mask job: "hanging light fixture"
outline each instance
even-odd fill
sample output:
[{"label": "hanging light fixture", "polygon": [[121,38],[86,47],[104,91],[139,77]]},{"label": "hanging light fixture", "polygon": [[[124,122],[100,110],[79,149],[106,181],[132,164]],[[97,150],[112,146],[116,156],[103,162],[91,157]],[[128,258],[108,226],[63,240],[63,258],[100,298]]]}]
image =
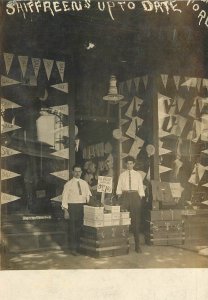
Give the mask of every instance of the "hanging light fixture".
[{"label": "hanging light fixture", "polygon": [[118,91],[116,83],[117,83],[116,76],[112,75],[111,74],[110,81],[109,91],[107,95],[103,97],[103,100],[107,101],[111,104],[116,104],[125,97],[123,96],[118,94]]}]

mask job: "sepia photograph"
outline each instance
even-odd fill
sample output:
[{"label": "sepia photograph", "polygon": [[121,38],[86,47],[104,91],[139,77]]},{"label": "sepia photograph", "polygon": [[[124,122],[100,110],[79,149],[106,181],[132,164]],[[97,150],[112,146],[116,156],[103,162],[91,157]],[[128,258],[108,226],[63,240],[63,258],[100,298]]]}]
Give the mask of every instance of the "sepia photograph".
[{"label": "sepia photograph", "polygon": [[[52,270],[132,270],[185,269],[208,269],[208,1],[73,1],[42,1],[2,0],[0,6],[1,146],[0,270],[11,275],[13,271]],[[125,296],[111,299],[138,299]],[[171,298],[157,298],[154,294],[152,299],[175,299]]]}]

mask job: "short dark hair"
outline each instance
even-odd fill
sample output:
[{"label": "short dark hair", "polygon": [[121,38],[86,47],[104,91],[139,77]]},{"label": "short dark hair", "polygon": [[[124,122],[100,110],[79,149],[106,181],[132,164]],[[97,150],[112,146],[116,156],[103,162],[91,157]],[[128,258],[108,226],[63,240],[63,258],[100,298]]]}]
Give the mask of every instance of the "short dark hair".
[{"label": "short dark hair", "polygon": [[72,168],[73,172],[75,168],[80,168],[82,171],[82,169],[81,165],[77,164],[75,164]]},{"label": "short dark hair", "polygon": [[127,156],[125,159],[125,163],[129,162],[127,161],[133,161],[131,162],[135,163],[135,158],[131,156]]}]

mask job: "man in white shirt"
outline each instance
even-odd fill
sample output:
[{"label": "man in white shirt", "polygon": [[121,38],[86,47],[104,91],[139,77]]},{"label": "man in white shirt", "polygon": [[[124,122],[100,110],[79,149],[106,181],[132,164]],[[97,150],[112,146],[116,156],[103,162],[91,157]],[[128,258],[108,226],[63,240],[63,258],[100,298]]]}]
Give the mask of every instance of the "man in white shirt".
[{"label": "man in white shirt", "polygon": [[142,205],[141,198],[145,196],[142,177],[138,171],[133,170],[135,163],[135,159],[129,155],[126,159],[126,164],[127,170],[120,174],[119,178],[116,192],[121,202],[123,207],[127,209],[130,213],[131,221],[131,228],[134,235],[135,243],[135,250],[137,253],[141,253],[141,249],[139,245],[139,235],[141,220],[141,213]]},{"label": "man in white shirt", "polygon": [[86,181],[85,181],[80,178],[82,173],[82,168],[78,165],[73,166],[73,178],[65,184],[62,196],[62,207],[64,210],[64,218],[69,220],[69,228],[70,248],[73,255],[76,255],[76,252],[79,248],[80,236],[81,230],[83,223],[83,206],[89,201],[91,194],[89,187]]}]

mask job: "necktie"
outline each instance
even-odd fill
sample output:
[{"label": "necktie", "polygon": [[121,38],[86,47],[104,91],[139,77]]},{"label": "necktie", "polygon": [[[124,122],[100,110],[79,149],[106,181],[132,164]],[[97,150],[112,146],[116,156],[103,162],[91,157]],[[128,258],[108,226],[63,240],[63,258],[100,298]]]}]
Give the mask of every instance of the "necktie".
[{"label": "necktie", "polygon": [[129,170],[129,190],[131,190],[131,172]]},{"label": "necktie", "polygon": [[81,186],[79,181],[77,181],[78,188],[79,192],[79,195],[82,195]]}]

